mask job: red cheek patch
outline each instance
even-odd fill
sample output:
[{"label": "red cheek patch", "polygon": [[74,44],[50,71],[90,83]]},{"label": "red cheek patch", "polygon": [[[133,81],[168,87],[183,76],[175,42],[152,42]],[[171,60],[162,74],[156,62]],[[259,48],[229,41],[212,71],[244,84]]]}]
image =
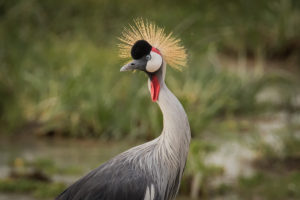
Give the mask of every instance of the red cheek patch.
[{"label": "red cheek patch", "polygon": [[156,102],[158,99],[160,89],[160,85],[158,79],[156,75],[152,75],[151,80],[151,97],[153,102]]},{"label": "red cheek patch", "polygon": [[161,55],[160,51],[154,47],[152,47],[151,51],[152,51],[160,55]]}]

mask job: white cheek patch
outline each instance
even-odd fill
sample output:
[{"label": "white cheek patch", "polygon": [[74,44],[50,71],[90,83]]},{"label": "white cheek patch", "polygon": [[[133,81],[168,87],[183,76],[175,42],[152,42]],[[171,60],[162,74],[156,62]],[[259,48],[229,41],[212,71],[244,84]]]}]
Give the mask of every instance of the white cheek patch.
[{"label": "white cheek patch", "polygon": [[158,54],[158,53],[151,51],[150,54],[151,55],[151,59],[147,62],[146,69],[149,72],[154,72],[158,70],[162,64],[162,59],[161,55]]}]

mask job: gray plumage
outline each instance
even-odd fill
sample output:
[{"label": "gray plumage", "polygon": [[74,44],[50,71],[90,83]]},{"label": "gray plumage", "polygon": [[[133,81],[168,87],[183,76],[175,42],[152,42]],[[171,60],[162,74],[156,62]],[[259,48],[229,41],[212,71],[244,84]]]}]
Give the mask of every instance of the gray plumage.
[{"label": "gray plumage", "polygon": [[[150,200],[169,200],[174,199],[178,191],[182,175],[184,170],[190,142],[190,128],[187,116],[182,106],[178,100],[167,87],[164,80],[167,65],[163,62],[161,69],[156,73],[160,83],[160,89],[159,98],[157,102],[163,114],[163,123],[164,125],[162,133],[159,137],[151,141],[128,150],[118,155],[109,161],[92,171],[72,185],[56,198],[59,200]],[[149,88],[150,90],[150,81],[148,81]]]}]

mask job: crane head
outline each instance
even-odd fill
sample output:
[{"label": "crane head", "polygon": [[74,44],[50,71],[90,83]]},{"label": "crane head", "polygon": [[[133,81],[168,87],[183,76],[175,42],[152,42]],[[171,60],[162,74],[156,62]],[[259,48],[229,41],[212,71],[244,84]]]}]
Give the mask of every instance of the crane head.
[{"label": "crane head", "polygon": [[154,73],[159,70],[162,65],[163,61],[163,59],[159,50],[154,47],[151,46],[147,41],[143,40],[139,40],[132,46],[131,51],[131,55],[133,59],[133,61],[123,66],[120,70],[120,71],[139,70],[143,71],[149,74]]},{"label": "crane head", "polygon": [[150,88],[152,99],[153,101],[157,101],[159,96],[160,84],[164,83],[164,79],[166,68],[166,64],[179,70],[186,65],[187,55],[184,47],[180,44],[181,40],[173,36],[172,33],[166,34],[163,28],[158,27],[157,25],[149,21],[139,18],[134,21],[134,25],[130,25],[128,28],[124,28],[122,35],[119,39],[121,43],[118,45],[120,50],[120,57],[126,59],[131,57],[134,60],[127,64],[122,67],[120,71],[139,70],[146,72],[149,77],[150,83]]},{"label": "crane head", "polygon": [[151,83],[151,93],[152,101],[157,101],[159,95],[160,85],[159,81],[158,80],[156,72],[157,72],[162,68],[163,64],[163,59],[161,54],[159,50],[154,47],[151,46],[147,41],[143,40],[139,40],[132,46],[131,51],[131,56],[134,60],[123,66],[119,71],[140,70],[146,72],[150,79]]}]

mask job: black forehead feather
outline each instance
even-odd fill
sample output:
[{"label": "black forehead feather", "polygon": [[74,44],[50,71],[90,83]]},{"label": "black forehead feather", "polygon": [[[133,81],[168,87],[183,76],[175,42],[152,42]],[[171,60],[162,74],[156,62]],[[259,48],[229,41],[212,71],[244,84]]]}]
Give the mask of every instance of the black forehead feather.
[{"label": "black forehead feather", "polygon": [[146,55],[148,55],[151,51],[152,47],[147,41],[143,40],[140,40],[136,41],[134,45],[132,47],[131,51],[131,55],[133,59],[139,59]]}]

